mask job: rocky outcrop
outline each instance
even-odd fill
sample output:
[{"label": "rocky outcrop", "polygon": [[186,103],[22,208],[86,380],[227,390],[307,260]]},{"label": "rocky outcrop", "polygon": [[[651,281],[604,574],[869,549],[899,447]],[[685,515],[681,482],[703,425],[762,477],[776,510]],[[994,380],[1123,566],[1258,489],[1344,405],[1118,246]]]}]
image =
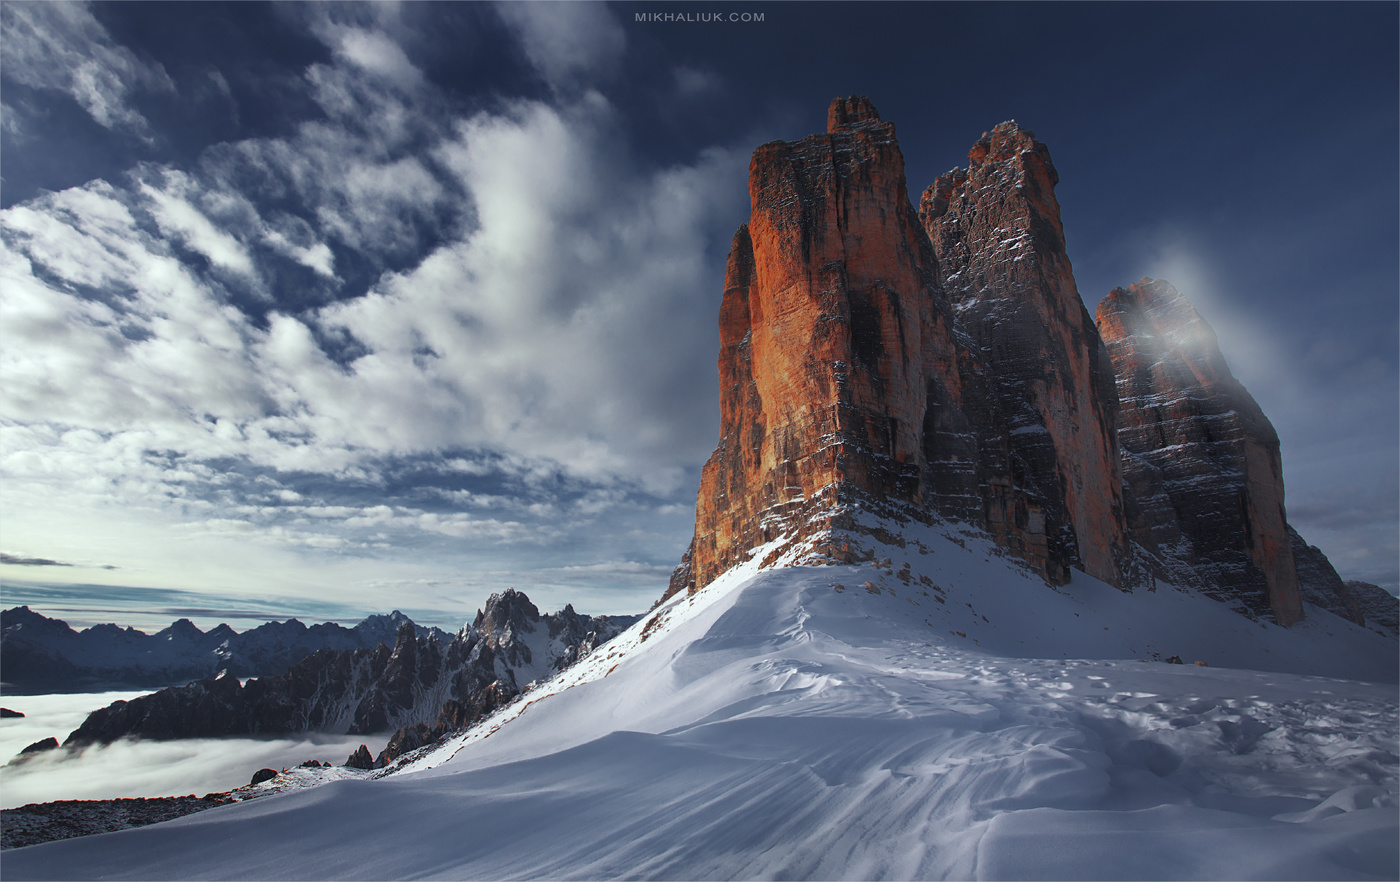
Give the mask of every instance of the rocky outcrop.
[{"label": "rocky outcrop", "polygon": [[374,759],[366,744],[361,744],[358,749],[349,756],[343,765],[344,767],[365,770],[373,769]]},{"label": "rocky outcrop", "polygon": [[56,738],[52,737],[48,737],[29,745],[21,750],[19,756],[31,756],[35,754],[50,751],[58,748],[59,744]]},{"label": "rocky outcrop", "polygon": [[[1054,584],[1064,583],[1073,566],[1122,585],[1129,555],[1113,426],[1113,385],[1106,354],[1076,291],[1064,252],[1048,154],[1019,126],[1003,126],[973,149],[973,168],[926,202],[922,222],[909,201],[895,128],[864,98],[850,96],[830,105],[827,133],[758,147],[750,166],[751,217],[732,239],[720,316],[721,439],[701,475],[695,536],[666,593],[702,586],[777,536],[793,541],[851,526],[843,513],[856,505],[893,504],[904,516],[952,518],[984,527]],[[956,314],[940,287],[938,243],[945,247],[957,282]],[[998,223],[1011,231],[991,244]]]},{"label": "rocky outcrop", "polygon": [[1134,501],[1129,517],[1134,539],[1153,556],[1156,575],[1175,584],[1194,587],[1255,614],[1269,613],[1285,627],[1303,618],[1293,545],[1287,529],[1278,435],[1253,398],[1232,375],[1220,351],[1213,330],[1180,293],[1164,281],[1145,279],[1126,289],[1117,287],[1098,305],[1097,323],[1117,375],[1119,406],[1117,418],[1123,475]]},{"label": "rocky outcrop", "polygon": [[434,635],[420,636],[411,621],[400,623],[393,648],[381,643],[373,650],[319,651],[278,675],[249,680],[245,685],[227,674],[116,703],[94,712],[64,741],[65,747],[107,742],[129,736],[160,740],[191,737],[260,736],[309,732],[369,734],[442,721],[445,703],[463,709],[447,717],[459,720],[516,695],[532,681],[563,669],[631,624],[632,617],[582,617],[571,609],[543,617],[523,593],[511,590],[491,597],[474,622],[445,644]]},{"label": "rocky outcrop", "polygon": [[958,329],[967,335],[971,357],[963,358],[964,408],[977,434],[979,489],[986,524],[1001,543],[1038,565],[1050,582],[1063,583],[1071,566],[1116,586],[1135,581],[1127,533],[1114,420],[1116,399],[1112,364],[1077,290],[1067,252],[1054,188],[1059,179],[1046,146],[1012,120],[983,135],[969,153],[969,166],[943,174],[921,197],[920,216],[938,259],[944,293],[955,310]]},{"label": "rocky outcrop", "polygon": [[[372,649],[381,642],[392,646],[399,626],[410,620],[400,612],[370,616],[351,629],[329,622],[308,627],[296,619],[270,623],[239,633],[224,623],[205,633],[186,618],[153,635],[110,624],[96,625],[78,633],[61,620],[51,619],[22,606],[0,612],[0,669],[8,692],[82,691],[117,686],[163,686],[216,675],[220,670],[241,678],[277,674],[319,650]],[[419,636],[434,635],[445,643],[451,636],[439,629],[413,625]]]},{"label": "rocky outcrop", "polygon": [[1356,601],[1366,623],[1395,635],[1400,631],[1400,599],[1375,584],[1358,580],[1346,580],[1344,585]]},{"label": "rocky outcrop", "polygon": [[277,769],[263,768],[255,772],[251,777],[250,786],[254,786],[277,777],[281,774]]},{"label": "rocky outcrop", "polygon": [[1300,594],[1303,600],[1359,625],[1365,626],[1365,617],[1356,598],[1337,573],[1325,555],[1318,547],[1308,545],[1291,525],[1286,525],[1290,542]]}]

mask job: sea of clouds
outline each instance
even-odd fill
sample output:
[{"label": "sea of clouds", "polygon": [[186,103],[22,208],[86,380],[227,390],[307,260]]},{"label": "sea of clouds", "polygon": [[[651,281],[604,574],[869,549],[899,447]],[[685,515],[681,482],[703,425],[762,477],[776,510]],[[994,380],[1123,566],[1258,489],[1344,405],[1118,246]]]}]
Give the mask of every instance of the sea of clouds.
[{"label": "sea of clouds", "polygon": [[73,754],[63,750],[44,752],[18,763],[12,761],[25,746],[51,736],[62,742],[92,710],[142,694],[138,692],[108,692],[3,697],[3,706],[25,714],[24,718],[0,720],[0,752],[7,764],[0,768],[0,808],[65,799],[94,799],[194,795],[225,791],[249,783],[253,773],[262,768],[286,768],[311,759],[340,764],[363,742],[376,754],[387,744],[388,733],[375,736],[311,735],[282,738],[187,739],[163,742],[124,739],[109,745],[93,745]]}]

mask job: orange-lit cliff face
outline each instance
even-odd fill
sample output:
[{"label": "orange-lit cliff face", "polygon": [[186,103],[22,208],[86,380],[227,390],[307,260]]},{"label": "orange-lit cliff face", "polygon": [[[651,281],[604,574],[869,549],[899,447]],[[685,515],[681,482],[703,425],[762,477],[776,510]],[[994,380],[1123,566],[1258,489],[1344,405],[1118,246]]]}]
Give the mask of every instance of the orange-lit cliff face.
[{"label": "orange-lit cliff face", "polygon": [[882,122],[868,99],[848,98],[832,103],[827,134],[761,146],[750,166],[751,219],[735,235],[729,259],[720,320],[721,441],[702,473],[695,539],[681,583],[704,585],[767,540],[802,525],[807,533],[825,526],[820,510],[829,507],[843,486],[921,506],[933,492],[927,468],[925,418],[929,399],[958,403],[957,356],[947,307],[937,290],[933,255],[908,198],[902,159],[892,124]]},{"label": "orange-lit cliff face", "polygon": [[1119,403],[1118,421],[1124,471],[1132,498],[1131,524],[1135,540],[1154,555],[1159,576],[1175,583],[1196,586],[1218,596],[1241,599],[1257,610],[1271,609],[1277,622],[1288,626],[1303,617],[1297,574],[1286,519],[1279,440],[1275,430],[1251,395],[1231,374],[1210,327],[1183,296],[1165,281],[1144,279],[1126,289],[1117,288],[1098,305],[1096,322],[1116,368]]},{"label": "orange-lit cliff face", "polygon": [[[1044,144],[1014,122],[1004,122],[982,137],[969,153],[969,167],[944,174],[922,195],[921,216],[941,266],[943,288],[988,377],[979,430],[986,490],[982,493],[987,520],[998,539],[1028,557],[1044,553],[1047,578],[1063,583],[1071,566],[1117,586],[1129,582],[1130,553],[1123,508],[1114,415],[1116,404],[1111,363],[1077,290],[1065,244],[1054,187],[1059,180]],[[1028,528],[1027,510],[1043,523],[1043,536]],[[993,476],[999,471],[1013,475],[1009,484]]]},{"label": "orange-lit cliff face", "polygon": [[859,557],[857,505],[886,506],[902,517],[951,519],[982,528],[1052,584],[1063,584],[1074,568],[1126,589],[1145,580],[1144,561],[1163,578],[1269,609],[1283,625],[1302,618],[1302,606],[1285,517],[1278,438],[1250,395],[1231,377],[1208,326],[1168,284],[1146,281],[1104,299],[1095,326],[1076,290],[1053,189],[1058,179],[1045,146],[1014,122],[1001,124],[974,145],[967,168],[949,172],[924,193],[919,214],[910,205],[893,125],[882,121],[868,100],[851,96],[832,103],[827,133],[759,147],[750,166],[751,218],[732,240],[720,317],[721,440],[702,473],[694,539],[667,593],[703,586],[772,539],[802,540],[813,558],[846,561]]},{"label": "orange-lit cliff face", "polygon": [[[881,120],[868,99],[852,97],[833,102],[826,134],[759,147],[750,166],[751,219],[733,238],[720,317],[721,441],[702,473],[695,539],[670,589],[703,585],[771,538],[785,534],[798,539],[830,527],[842,493],[905,504],[905,511],[947,517],[984,527],[1054,584],[1066,582],[1072,565],[1119,585],[1118,558],[1126,548],[1112,418],[1112,385],[1097,374],[1108,364],[1095,330],[1077,297],[1063,251],[1048,159],[1033,170],[1045,190],[1026,201],[1021,187],[958,192],[1020,225],[1038,276],[980,261],[978,271],[999,272],[1000,297],[1022,298],[1032,305],[1012,323],[986,323],[970,348],[939,285],[938,262],[925,227],[909,202],[894,126]],[[1006,351],[1038,364],[1046,374],[1007,392]],[[975,247],[992,247],[975,238],[985,230],[963,223]],[[940,222],[949,229],[963,210]]]}]

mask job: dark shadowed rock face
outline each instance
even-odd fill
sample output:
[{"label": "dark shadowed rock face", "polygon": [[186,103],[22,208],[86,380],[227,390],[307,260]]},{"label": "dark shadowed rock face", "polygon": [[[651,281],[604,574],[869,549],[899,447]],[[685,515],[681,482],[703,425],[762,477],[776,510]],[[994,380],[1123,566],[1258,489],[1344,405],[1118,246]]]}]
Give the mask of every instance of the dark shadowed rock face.
[{"label": "dark shadowed rock face", "polygon": [[265,781],[270,780],[279,776],[280,772],[276,769],[264,768],[255,772],[251,778],[250,786],[255,786]]},{"label": "dark shadowed rock face", "polygon": [[57,749],[60,745],[55,737],[49,737],[31,744],[21,750],[20,756],[26,756]]},{"label": "dark shadowed rock face", "polygon": [[[0,670],[7,690],[22,692],[79,691],[119,686],[156,687],[210,677],[223,670],[239,678],[277,674],[320,649],[341,650],[372,649],[381,642],[393,646],[397,629],[409,619],[400,612],[368,617],[350,630],[332,622],[308,626],[293,618],[285,622],[270,622],[239,634],[224,623],[205,633],[183,618],[155,635],[106,623],[75,632],[64,621],[48,618],[23,606],[0,611]],[[451,636],[438,629],[414,626],[419,636],[436,636],[445,643]]]},{"label": "dark shadowed rock face", "polygon": [[349,756],[344,764],[344,767],[365,770],[372,769],[374,760],[368,749],[367,745],[361,744],[357,750]]},{"label": "dark shadowed rock face", "polygon": [[1184,297],[1165,281],[1145,279],[1127,289],[1116,288],[1098,305],[1097,322],[1118,376],[1118,421],[1124,478],[1134,499],[1131,522],[1134,538],[1154,556],[1158,575],[1173,583],[1197,587],[1214,596],[1240,604],[1253,613],[1271,612],[1279,624],[1290,625],[1303,616],[1292,543],[1287,530],[1278,435],[1255,401],[1231,373],[1217,345],[1214,332]]},{"label": "dark shadowed rock face", "polygon": [[412,622],[400,621],[393,648],[381,643],[374,650],[319,651],[278,675],[253,679],[241,686],[237,677],[225,675],[170,688],[95,711],[64,741],[66,746],[106,743],[128,736],[162,740],[175,738],[289,734],[311,731],[366,734],[479,717],[520,692],[533,679],[549,675],[584,656],[631,624],[633,617],[581,617],[570,608],[543,617],[525,595],[513,590],[491,597],[474,622],[446,644],[433,635],[419,636]]},{"label": "dark shadowed rock face", "polygon": [[1400,599],[1375,584],[1357,580],[1347,580],[1344,584],[1357,603],[1367,624],[1381,628],[1394,635],[1400,630]]},{"label": "dark shadowed rock face", "polygon": [[1336,572],[1323,552],[1315,546],[1308,545],[1292,526],[1288,524],[1287,529],[1292,550],[1300,593],[1303,600],[1359,625],[1365,625],[1365,618],[1360,606],[1351,591]]},{"label": "dark shadowed rock face", "polygon": [[1041,566],[1050,582],[1064,582],[1071,566],[1117,586],[1134,582],[1118,468],[1113,370],[1093,322],[1081,300],[1066,251],[1054,187],[1059,180],[1045,145],[1014,121],[1002,123],[981,138],[969,153],[969,167],[943,174],[922,196],[919,213],[938,259],[944,293],[954,308],[959,330],[967,335],[971,356],[963,361],[964,408],[975,430],[981,452],[979,483],[986,520],[999,541]]}]

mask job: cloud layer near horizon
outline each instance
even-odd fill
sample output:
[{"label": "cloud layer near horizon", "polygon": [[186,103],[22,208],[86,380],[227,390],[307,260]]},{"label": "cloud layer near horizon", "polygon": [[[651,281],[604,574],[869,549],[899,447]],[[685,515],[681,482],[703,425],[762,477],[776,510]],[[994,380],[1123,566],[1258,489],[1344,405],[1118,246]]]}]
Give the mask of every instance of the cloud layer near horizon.
[{"label": "cloud layer near horizon", "polygon": [[[61,750],[45,752],[0,770],[4,785],[0,809],[51,801],[197,795],[225,791],[248,784],[254,772],[262,768],[287,769],[310,759],[340,765],[363,742],[377,755],[388,741],[387,733],[373,736],[309,736],[268,739],[227,738],[215,739],[185,739],[170,742],[122,740],[109,745],[93,745],[73,754]],[[49,736],[61,741],[86,718],[88,712],[144,693],[115,692],[6,697],[6,706],[25,714],[25,718],[4,720],[0,725],[0,754],[7,763],[26,746]]]}]

